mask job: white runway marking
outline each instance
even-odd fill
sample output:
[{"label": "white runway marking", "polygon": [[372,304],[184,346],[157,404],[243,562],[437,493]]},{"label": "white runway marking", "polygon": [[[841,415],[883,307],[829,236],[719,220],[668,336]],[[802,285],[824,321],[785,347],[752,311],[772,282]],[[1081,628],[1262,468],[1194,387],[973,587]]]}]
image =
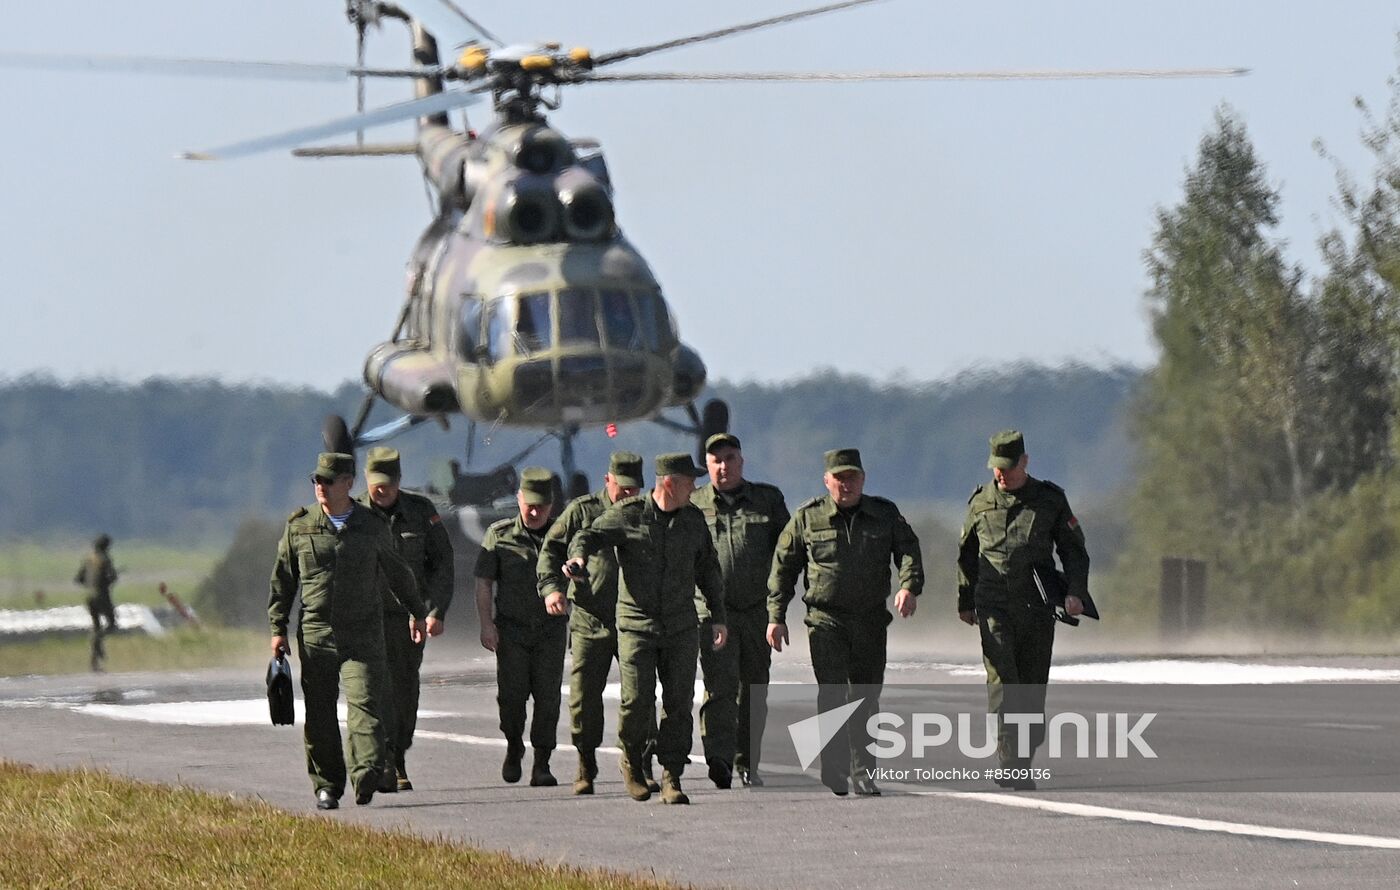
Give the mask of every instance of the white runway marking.
[{"label": "white runway marking", "polygon": [[1048,800],[1009,794],[944,791],[910,791],[916,796],[949,797],[999,805],[1090,818],[1108,819],[1199,831],[1265,839],[1288,840],[1332,845],[1378,849],[1400,850],[1400,838],[1381,836],[1324,832],[1215,820]]},{"label": "white runway marking", "polygon": [[[1282,684],[1339,682],[1394,682],[1400,679],[1400,670],[1371,668],[1346,668],[1305,665],[1259,664],[1220,660],[1153,659],[1092,662],[1051,666],[1051,681],[1140,684],[1211,685]],[[954,677],[985,678],[984,665],[929,662],[906,662],[889,665],[887,669],[892,672],[923,670],[943,671]]]}]

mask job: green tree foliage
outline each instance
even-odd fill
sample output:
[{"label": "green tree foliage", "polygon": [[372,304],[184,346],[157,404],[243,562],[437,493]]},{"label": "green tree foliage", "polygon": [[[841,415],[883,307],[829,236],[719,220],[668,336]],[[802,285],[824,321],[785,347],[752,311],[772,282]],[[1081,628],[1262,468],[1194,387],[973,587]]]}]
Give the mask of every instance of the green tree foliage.
[{"label": "green tree foliage", "polygon": [[280,523],[264,519],[250,518],[241,523],[228,551],[196,590],[193,603],[197,613],[210,623],[227,626],[243,626],[263,629],[267,627],[269,580],[282,530]]}]

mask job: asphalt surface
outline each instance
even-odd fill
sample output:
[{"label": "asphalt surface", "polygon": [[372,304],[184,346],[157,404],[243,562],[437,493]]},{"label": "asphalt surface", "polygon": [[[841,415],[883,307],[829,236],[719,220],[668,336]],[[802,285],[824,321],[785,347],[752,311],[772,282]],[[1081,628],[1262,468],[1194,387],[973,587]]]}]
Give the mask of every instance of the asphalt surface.
[{"label": "asphalt surface", "polygon": [[[342,809],[319,817],[450,838],[548,863],[604,866],[704,886],[803,888],[1012,885],[1030,888],[1101,887],[1394,887],[1400,884],[1400,793],[1345,791],[1236,791],[1218,779],[1252,754],[1227,739],[1209,739],[1197,750],[1211,782],[1164,782],[1160,788],[1096,789],[1090,771],[1077,766],[1034,793],[950,791],[916,783],[885,783],[882,798],[840,798],[806,789],[714,789],[699,762],[685,774],[691,807],[633,802],[623,792],[614,753],[600,753],[599,794],[574,798],[567,787],[575,766],[565,718],[554,760],[557,789],[504,784],[498,775],[504,747],[496,727],[493,662],[462,649],[429,653],[418,738],[408,760],[415,791],[381,796],[362,808],[345,798]],[[136,778],[256,797],[290,811],[316,813],[302,753],[300,728],[267,726],[260,665],[250,670],[0,679],[0,757],[41,766],[98,768]],[[1330,716],[1314,727],[1329,748],[1343,747],[1342,765],[1353,761],[1381,787],[1394,787],[1400,759],[1391,754],[1397,715],[1347,714],[1327,685],[1297,686],[1295,701],[1299,714],[1316,708]],[[907,659],[891,664],[891,682],[965,684],[975,699],[976,665],[930,664]],[[1229,714],[1276,744],[1288,731],[1268,697],[1242,690],[1230,703]],[[807,682],[810,671],[799,651],[778,657],[774,681]],[[1264,667],[1355,665],[1356,659],[1273,660]],[[1380,676],[1400,669],[1400,659],[1365,659],[1360,663]],[[1052,685],[1052,698],[1088,694]],[[189,725],[169,720],[226,721],[224,725]],[[611,704],[607,739],[615,737]]]}]

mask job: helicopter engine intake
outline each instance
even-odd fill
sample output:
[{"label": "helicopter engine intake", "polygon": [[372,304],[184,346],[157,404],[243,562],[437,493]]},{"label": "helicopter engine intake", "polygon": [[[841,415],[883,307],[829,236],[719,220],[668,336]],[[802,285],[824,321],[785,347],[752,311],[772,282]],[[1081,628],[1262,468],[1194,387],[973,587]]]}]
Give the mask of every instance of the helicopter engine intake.
[{"label": "helicopter engine intake", "polygon": [[455,369],[451,364],[442,361],[428,351],[402,343],[384,342],[373,348],[366,361],[364,379],[370,388],[391,403],[408,413],[421,416],[458,411],[459,404],[455,388]]},{"label": "helicopter engine intake", "polygon": [[494,216],[495,234],[510,243],[523,244],[544,243],[559,240],[561,211],[558,197],[545,178],[532,176],[522,176],[503,186],[489,215]]},{"label": "helicopter engine intake", "polygon": [[556,179],[556,188],[562,211],[562,219],[565,236],[571,241],[596,241],[609,239],[614,233],[614,217],[612,201],[605,186],[580,166],[564,170]]}]

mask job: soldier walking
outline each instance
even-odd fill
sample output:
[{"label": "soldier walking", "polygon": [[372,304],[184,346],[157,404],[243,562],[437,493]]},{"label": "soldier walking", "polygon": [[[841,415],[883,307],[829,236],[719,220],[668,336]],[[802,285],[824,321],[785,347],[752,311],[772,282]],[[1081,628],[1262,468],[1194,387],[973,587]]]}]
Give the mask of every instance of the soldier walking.
[{"label": "soldier walking", "polygon": [[[622,681],[619,734],[623,753],[621,768],[626,788],[632,798],[641,802],[651,797],[640,765],[649,747],[656,706],[655,686],[659,677],[662,688],[662,710],[655,737],[655,757],[662,767],[661,798],[666,804],[689,804],[680,781],[690,750],[693,730],[692,711],[699,642],[698,623],[708,617],[714,648],[723,648],[727,635],[722,585],[714,545],[700,511],[690,504],[696,477],[703,475],[687,453],[670,453],[656,457],[656,483],[651,493],[621,500],[573,537],[563,571],[572,581],[585,578],[587,559],[603,549],[614,549],[620,572],[617,605],[618,650]],[[699,588],[708,616],[698,613],[695,589]]]},{"label": "soldier walking", "polygon": [[[999,786],[1030,791],[1036,787],[1028,772],[1032,756],[1045,737],[1043,715],[1055,630],[1054,607],[1040,595],[1045,579],[1056,572],[1054,557],[1059,556],[1068,586],[1063,608],[1070,616],[1081,614],[1088,588],[1089,559],[1083,533],[1062,489],[1054,483],[1033,478],[1027,472],[1029,458],[1021,432],[1006,430],[991,436],[989,463],[995,484],[978,486],[969,500],[967,516],[962,528],[958,564],[958,610],[961,621],[979,627],[987,676],[988,708],[999,716],[998,749],[999,764],[1010,773],[995,780]],[[1040,714],[1043,721],[1031,727],[1024,741],[1003,718],[1007,714]]]},{"label": "soldier walking", "polygon": [[710,484],[697,490],[691,502],[702,511],[715,544],[724,590],[729,643],[719,650],[709,644],[706,626],[701,627],[700,663],[705,690],[700,710],[701,735],[710,778],[718,788],[729,789],[735,771],[744,786],[764,784],[758,770],[761,742],[766,723],[767,695],[772,651],[765,638],[767,619],[767,580],[778,538],[790,518],[782,493],[776,486],[746,480],[740,440],[727,432],[709,437],[705,448]]},{"label": "soldier walking", "polygon": [[862,698],[863,702],[821,753],[821,780],[835,794],[879,795],[879,789],[873,779],[874,759],[868,748],[867,718],[877,710],[886,663],[887,626],[893,619],[885,604],[889,594],[891,561],[898,569],[900,586],[893,605],[903,619],[912,616],[925,581],[918,539],[893,502],[863,493],[865,474],[858,449],[848,448],[825,452],[824,482],[829,494],[800,504],[778,540],[769,581],[767,641],[778,652],[790,640],[785,617],[799,576],[806,573],[807,591],[804,597],[810,654],[818,687],[818,712],[824,712]]},{"label": "soldier walking", "polygon": [[[426,637],[439,636],[444,630],[444,619],[453,597],[454,571],[452,546],[436,507],[428,498],[400,490],[402,473],[400,453],[393,448],[375,447],[367,452],[365,476],[368,489],[359,501],[387,524],[398,555],[412,570],[420,594],[427,608]],[[381,765],[380,792],[410,791],[413,787],[406,770],[406,755],[413,742],[419,704],[420,674],[426,638],[415,640],[403,631],[410,614],[387,590],[382,597],[388,683],[382,702],[382,722],[386,738],[385,762]]]},{"label": "soldier walking", "polygon": [[88,591],[86,603],[91,617],[93,632],[90,654],[90,667],[93,672],[103,671],[106,656],[104,641],[105,635],[116,630],[114,603],[111,597],[111,590],[118,576],[109,555],[111,537],[104,533],[97,536],[93,543],[93,549],[83,561],[74,579],[75,583],[85,586]]},{"label": "soldier walking", "polygon": [[320,455],[311,478],[317,502],[296,510],[285,524],[270,582],[269,613],[273,654],[289,651],[286,636],[294,598],[300,594],[302,606],[297,638],[305,712],[304,732],[307,762],[319,809],[336,809],[348,779],[336,711],[340,687],[344,687],[347,711],[350,780],[357,804],[369,804],[379,784],[379,770],[384,761],[381,694],[386,685],[386,648],[381,574],[390,592],[411,615],[397,631],[419,642],[426,629],[426,607],[417,593],[413,572],[398,556],[387,524],[349,495],[356,474],[353,455],[326,451]]},{"label": "soldier walking", "polygon": [[503,780],[512,784],[521,780],[527,701],[534,700],[530,739],[534,752],[530,781],[531,786],[556,786],[549,762],[556,740],[561,701],[561,689],[568,624],[564,616],[548,614],[537,589],[536,574],[541,548],[554,508],[554,478],[548,470],[533,467],[522,470],[517,498],[519,516],[492,524],[485,535],[476,564],[476,600],[481,626],[481,644],[496,654],[499,719],[508,746],[501,773]]},{"label": "soldier walking", "polygon": [[[592,555],[587,562],[587,577],[573,582],[561,573],[573,537],[604,513],[614,502],[637,495],[643,486],[642,457],[630,452],[613,452],[602,490],[574,499],[547,531],[537,569],[538,588],[550,615],[569,615],[570,653],[571,660],[569,701],[572,741],[578,752],[578,771],[571,790],[577,795],[593,794],[597,773],[596,750],[602,742],[604,726],[603,696],[612,662],[618,657],[616,614],[618,570],[613,550],[605,547]],[[653,793],[661,790],[652,777],[651,758],[647,755],[643,767],[646,784]]]}]

